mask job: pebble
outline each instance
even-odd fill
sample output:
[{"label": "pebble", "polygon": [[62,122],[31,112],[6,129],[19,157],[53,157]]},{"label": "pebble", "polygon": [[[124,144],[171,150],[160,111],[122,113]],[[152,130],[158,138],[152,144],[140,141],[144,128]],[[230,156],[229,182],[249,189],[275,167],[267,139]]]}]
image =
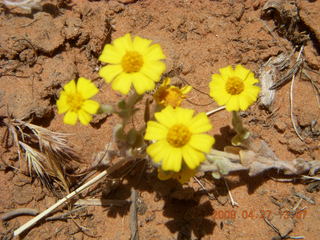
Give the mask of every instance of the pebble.
[{"label": "pebble", "polygon": [[306,149],[305,145],[300,139],[296,138],[291,138],[290,140],[289,138],[288,145],[288,149],[293,152],[296,153],[302,154],[305,150]]},{"label": "pebble", "polygon": [[278,119],[274,124],[275,129],[280,133],[286,132],[285,131],[287,127],[287,125],[282,120]]}]

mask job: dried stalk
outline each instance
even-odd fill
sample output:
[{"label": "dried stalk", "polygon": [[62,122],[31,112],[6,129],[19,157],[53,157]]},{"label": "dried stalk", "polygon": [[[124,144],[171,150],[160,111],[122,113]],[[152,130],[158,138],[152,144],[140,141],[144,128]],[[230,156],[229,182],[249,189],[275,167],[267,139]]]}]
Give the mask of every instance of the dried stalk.
[{"label": "dried stalk", "polygon": [[69,192],[69,182],[65,172],[65,165],[71,161],[69,160],[77,160],[76,155],[72,148],[67,143],[67,138],[68,134],[54,132],[36,125],[15,119],[10,119],[4,124],[6,124],[8,131],[13,140],[13,142],[17,148],[20,164],[20,170],[21,168],[21,161],[23,161],[23,155],[27,162],[29,173],[31,177],[33,170],[44,185],[51,190],[55,189],[51,183],[56,182],[67,192]]},{"label": "dried stalk", "polygon": [[95,177],[74,191],[72,192],[62,199],[61,199],[53,205],[26,223],[24,224],[14,231],[14,236],[16,236],[20,235],[20,234],[33,226],[39,221],[48,215],[54,210],[84,190],[97,182],[107,175],[107,170],[105,170]]}]

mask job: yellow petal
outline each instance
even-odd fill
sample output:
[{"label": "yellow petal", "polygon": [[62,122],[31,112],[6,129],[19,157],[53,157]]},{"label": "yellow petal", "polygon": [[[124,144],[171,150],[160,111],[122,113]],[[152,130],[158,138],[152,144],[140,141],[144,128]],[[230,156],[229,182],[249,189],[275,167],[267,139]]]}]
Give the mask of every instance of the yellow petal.
[{"label": "yellow petal", "polygon": [[150,43],[151,45],[152,40],[142,38],[138,36],[135,36],[134,40],[133,41],[133,49],[138,52],[142,55],[146,54],[148,51]]},{"label": "yellow petal", "polygon": [[75,125],[77,121],[78,117],[77,113],[76,112],[68,111],[65,115],[63,120],[65,124]]},{"label": "yellow petal", "polygon": [[181,93],[185,95],[185,94],[189,93],[192,89],[192,86],[186,85],[188,86],[185,86],[180,89]]},{"label": "yellow petal", "polygon": [[222,77],[220,74],[214,74],[210,77],[212,78],[212,83],[213,81],[214,85],[218,84],[220,86],[224,86],[226,82],[227,81],[223,78]]},{"label": "yellow petal", "polygon": [[158,44],[154,44],[148,48],[148,50],[144,56],[147,60],[148,61],[156,61],[161,60],[166,58],[162,51],[162,49],[160,45]]},{"label": "yellow petal", "polygon": [[260,88],[256,86],[248,86],[243,93],[239,96],[240,102],[240,109],[244,111],[245,110],[256,101],[260,91]]},{"label": "yellow petal", "polygon": [[226,104],[226,110],[229,111],[239,111],[240,107],[240,100],[238,95],[233,95],[235,96],[231,96],[231,97],[227,103]]},{"label": "yellow petal", "polygon": [[174,148],[172,147],[164,150],[169,152],[169,153],[167,157],[162,161],[162,169],[165,171],[170,171],[179,172],[181,168],[182,160],[182,156],[181,149],[179,148]]},{"label": "yellow petal", "polygon": [[132,42],[131,35],[132,34],[128,33],[123,36],[118,38],[113,41],[113,45],[117,48],[118,51],[131,51],[133,50],[133,46]]},{"label": "yellow petal", "polygon": [[189,126],[190,131],[195,134],[205,132],[211,129],[212,127],[212,126],[208,118],[205,113],[199,113],[193,118]]},{"label": "yellow petal", "polygon": [[254,85],[254,84],[259,82],[259,80],[255,78],[253,73],[251,73],[253,72],[249,73],[248,77],[244,80],[245,85],[252,85],[250,86]]},{"label": "yellow petal", "polygon": [[99,61],[100,61],[111,64],[120,64],[123,57],[125,53],[125,51],[123,50],[118,50],[117,48],[110,44],[106,44],[102,52],[102,53],[99,57]]},{"label": "yellow petal", "polygon": [[65,92],[63,90],[60,94],[60,96],[56,103],[57,105],[58,110],[58,114],[64,113],[65,112],[69,110],[70,108],[69,104],[67,102],[67,96]]},{"label": "yellow petal", "polygon": [[159,122],[152,121],[148,121],[147,126],[146,133],[144,137],[144,139],[149,140],[159,140],[164,139],[167,137],[168,129],[164,126],[158,123]]},{"label": "yellow petal", "polygon": [[102,67],[99,71],[99,75],[108,83],[109,83],[113,80],[122,72],[123,72],[122,66],[119,64],[115,65],[110,65]]},{"label": "yellow petal", "polygon": [[246,94],[247,95],[242,95],[240,99],[239,105],[241,110],[243,111],[247,109],[254,101],[252,101],[252,97],[251,99],[250,95]]},{"label": "yellow petal", "polygon": [[215,141],[213,137],[207,134],[193,134],[188,144],[194,148],[202,152],[207,153],[211,150],[212,146],[213,145]]},{"label": "yellow petal", "polygon": [[140,71],[142,73],[154,81],[157,82],[160,80],[162,74],[165,70],[166,69],[166,65],[163,62],[159,61],[153,61],[151,62],[145,62],[143,65],[143,66]]},{"label": "yellow petal", "polygon": [[225,89],[225,85],[226,81],[220,76],[222,75],[214,74],[212,76],[212,80],[209,84],[210,90],[210,96],[220,105],[225,105],[231,96]]},{"label": "yellow petal", "polygon": [[168,106],[160,112],[155,113],[155,117],[158,122],[163,125],[169,128],[175,124],[176,122],[174,109],[170,106]]},{"label": "yellow petal", "polygon": [[71,80],[70,82],[65,85],[63,86],[65,87],[63,87],[66,93],[68,94],[72,94],[76,92],[76,84],[74,80]]},{"label": "yellow petal", "polygon": [[89,80],[85,78],[81,77],[78,79],[77,86],[77,90],[81,95],[84,99],[88,99],[92,97],[98,93],[99,91],[97,87]]},{"label": "yellow petal", "polygon": [[92,120],[92,116],[88,113],[85,111],[81,109],[81,110],[78,111],[78,115],[80,122],[84,125],[88,125],[91,120]]},{"label": "yellow petal", "polygon": [[191,122],[193,121],[193,118],[194,110],[190,109],[183,108],[179,107],[178,107],[174,109],[175,113],[176,123],[180,123],[186,125],[188,128],[190,123]]},{"label": "yellow petal", "polygon": [[231,77],[234,76],[234,71],[231,65],[228,66],[220,69],[219,70],[221,74],[221,76],[225,82],[226,81]]},{"label": "yellow petal", "polygon": [[100,106],[98,102],[91,100],[87,100],[83,103],[82,108],[83,110],[91,114],[95,114],[98,111],[99,107]]},{"label": "yellow petal", "polygon": [[134,73],[136,74],[132,74],[132,82],[137,93],[141,95],[147,91],[153,90],[155,87],[155,83],[149,78],[143,74],[139,73]]},{"label": "yellow petal", "polygon": [[168,155],[168,151],[164,151],[164,149],[170,148],[169,144],[164,140],[160,140],[148,146],[146,150],[148,154],[149,155],[150,155],[152,159],[155,163],[159,163],[160,162]]},{"label": "yellow petal", "polygon": [[257,86],[254,86],[250,87],[250,88],[248,92],[253,96],[256,98],[257,98],[261,90],[261,88]]},{"label": "yellow petal", "polygon": [[167,87],[166,86],[170,85],[171,81],[171,79],[169,78],[165,78],[161,86]]},{"label": "yellow petal", "polygon": [[232,95],[228,94],[226,91],[218,89],[215,89],[210,91],[210,95],[218,104],[218,105],[222,106],[226,104],[228,102]]},{"label": "yellow petal", "polygon": [[226,91],[225,88],[226,81],[220,76],[222,75],[214,74],[212,76],[212,80],[209,84],[210,89],[213,90],[217,89]]},{"label": "yellow petal", "polygon": [[260,87],[252,85],[246,84],[245,82],[245,89],[244,93],[251,95],[251,96],[255,99],[255,101],[258,96],[261,89],[260,88]]},{"label": "yellow petal", "polygon": [[123,94],[128,94],[128,93],[130,90],[131,84],[132,82],[130,74],[124,73],[122,73],[116,77],[112,82],[112,89],[118,91]]},{"label": "yellow petal", "polygon": [[189,145],[185,145],[182,149],[182,152],[183,158],[185,162],[190,169],[194,169],[198,167],[201,162],[204,161],[205,157],[206,156],[202,153],[194,149],[190,146]]},{"label": "yellow petal", "polygon": [[250,73],[250,70],[247,69],[241,65],[237,65],[235,68],[234,73],[236,76],[243,80],[246,80],[248,77]]}]

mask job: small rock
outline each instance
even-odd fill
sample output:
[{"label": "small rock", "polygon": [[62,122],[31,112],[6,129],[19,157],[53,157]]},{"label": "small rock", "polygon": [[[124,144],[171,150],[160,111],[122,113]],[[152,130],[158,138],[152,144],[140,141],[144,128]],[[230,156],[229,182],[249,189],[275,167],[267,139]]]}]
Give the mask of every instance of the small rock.
[{"label": "small rock", "polygon": [[277,119],[274,124],[275,129],[280,133],[286,132],[285,131],[287,127],[287,126],[284,121],[283,121],[279,119]]},{"label": "small rock", "polygon": [[244,5],[241,3],[236,3],[233,7],[235,17],[237,21],[240,21],[242,16],[243,16],[245,9]]},{"label": "small rock", "polygon": [[74,17],[71,17],[67,18],[65,23],[66,27],[63,29],[63,33],[64,33],[66,39],[68,39],[68,40],[77,38],[81,33],[80,31],[82,23],[80,18]]},{"label": "small rock", "polygon": [[21,187],[25,185],[30,184],[32,182],[32,178],[24,175],[22,174],[18,174],[20,175],[15,175],[12,181],[12,183],[16,186]]},{"label": "small rock", "polygon": [[29,65],[33,65],[35,62],[37,58],[36,53],[33,49],[26,49],[21,52],[20,51],[19,57],[20,61],[25,62],[23,63],[28,63]]},{"label": "small rock", "polygon": [[13,193],[13,200],[16,204],[20,205],[24,205],[29,203],[33,200],[33,196],[34,194],[32,186],[28,184],[22,187],[15,187]]},{"label": "small rock", "polygon": [[27,38],[34,47],[39,50],[45,53],[50,54],[64,43],[64,38],[61,33],[63,26],[63,22],[59,22],[59,18],[55,19],[50,15],[44,12],[40,12],[35,15],[36,21],[31,25],[25,29]]},{"label": "small rock", "polygon": [[82,27],[81,34],[84,34],[84,36],[89,36],[89,42],[85,44],[86,50],[88,53],[89,58],[92,54],[96,56],[100,55],[101,52],[107,40],[110,36],[110,32],[111,28],[108,18],[105,11],[101,8],[92,8],[92,14],[84,17],[82,20]]},{"label": "small rock", "polygon": [[42,98],[46,98],[57,93],[57,89],[61,90],[61,86],[74,79],[75,79],[77,70],[76,69],[75,60],[71,57],[65,54],[61,54],[51,58],[45,59],[42,65],[44,69],[41,74],[41,79],[45,79],[45,81],[41,81],[41,85],[43,85],[39,88],[44,89],[39,93]]},{"label": "small rock", "polygon": [[311,125],[312,121],[313,121],[319,118],[318,114],[315,112],[309,112],[304,109],[303,110],[301,106],[301,108],[297,108],[297,112],[299,112],[299,114],[297,118],[298,122],[298,124],[302,127],[306,127]]},{"label": "small rock", "polygon": [[288,147],[289,151],[293,151],[292,152],[301,154],[306,150],[306,146],[305,145],[300,139],[296,138],[292,138],[288,140]]},{"label": "small rock", "polygon": [[107,13],[112,14],[119,13],[123,11],[125,7],[123,6],[125,5],[119,2],[114,0],[110,0],[108,3],[108,8]]},{"label": "small rock", "polygon": [[284,144],[288,144],[288,139],[284,137],[281,137],[278,139],[279,143]]}]

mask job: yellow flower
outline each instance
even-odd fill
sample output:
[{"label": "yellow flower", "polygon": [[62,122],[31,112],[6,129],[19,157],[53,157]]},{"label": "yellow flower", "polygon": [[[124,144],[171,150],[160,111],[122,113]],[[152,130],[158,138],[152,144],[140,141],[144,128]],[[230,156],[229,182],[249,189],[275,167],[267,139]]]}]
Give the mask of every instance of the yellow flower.
[{"label": "yellow flower", "polygon": [[255,78],[253,72],[245,68],[241,65],[237,65],[234,70],[231,65],[224,68],[219,69],[221,74],[212,74],[212,80],[209,85],[210,89],[210,96],[220,105],[225,105],[228,111],[234,111],[245,110],[253,103],[257,100],[258,95],[260,91],[260,87],[253,85],[259,82],[259,80]]},{"label": "yellow flower", "polygon": [[166,106],[170,105],[173,107],[177,107],[181,105],[181,103],[186,97],[185,95],[193,88],[190,86],[185,86],[181,88],[179,88],[175,86],[170,85],[170,81],[171,82],[170,78],[166,78],[164,81],[155,93],[153,97],[154,97],[155,101],[160,105]]},{"label": "yellow flower", "polygon": [[190,179],[191,177],[195,176],[196,172],[196,170],[194,169],[192,170],[185,166],[182,166],[181,170],[179,172],[165,171],[164,171],[160,168],[158,168],[158,177],[159,179],[164,181],[169,179],[172,178],[177,180],[182,184],[187,183]]},{"label": "yellow flower", "polygon": [[145,137],[146,140],[153,140],[153,143],[147,147],[147,152],[156,164],[161,164],[161,170],[179,172],[181,169],[183,159],[188,168],[192,170],[198,167],[201,162],[205,160],[205,153],[209,152],[214,142],[214,138],[207,134],[202,134],[212,128],[208,118],[205,113],[200,113],[193,117],[194,111],[190,109],[180,108],[182,107],[173,108],[172,106],[168,106],[160,112],[155,113],[155,119],[158,121],[148,121]]},{"label": "yellow flower", "polygon": [[109,64],[109,65],[102,67],[99,72],[99,75],[104,78],[107,83],[112,82],[112,88],[124,94],[128,93],[132,84],[138,94],[142,94],[147,91],[155,89],[155,82],[159,81],[162,74],[166,68],[165,64],[160,60],[165,59],[165,57],[159,44],[150,45],[152,41],[137,36],[132,40],[130,33],[114,40],[112,44],[107,44],[104,48],[102,53],[99,58],[99,60]]},{"label": "yellow flower", "polygon": [[68,83],[63,87],[65,89],[61,93],[59,98],[57,102],[58,112],[60,114],[67,112],[64,117],[64,123],[72,125],[76,124],[78,117],[82,124],[87,125],[92,119],[91,114],[95,114],[99,108],[99,103],[95,101],[89,99],[98,93],[98,89],[90,80],[80,77],[77,82],[77,83],[73,80]]}]

